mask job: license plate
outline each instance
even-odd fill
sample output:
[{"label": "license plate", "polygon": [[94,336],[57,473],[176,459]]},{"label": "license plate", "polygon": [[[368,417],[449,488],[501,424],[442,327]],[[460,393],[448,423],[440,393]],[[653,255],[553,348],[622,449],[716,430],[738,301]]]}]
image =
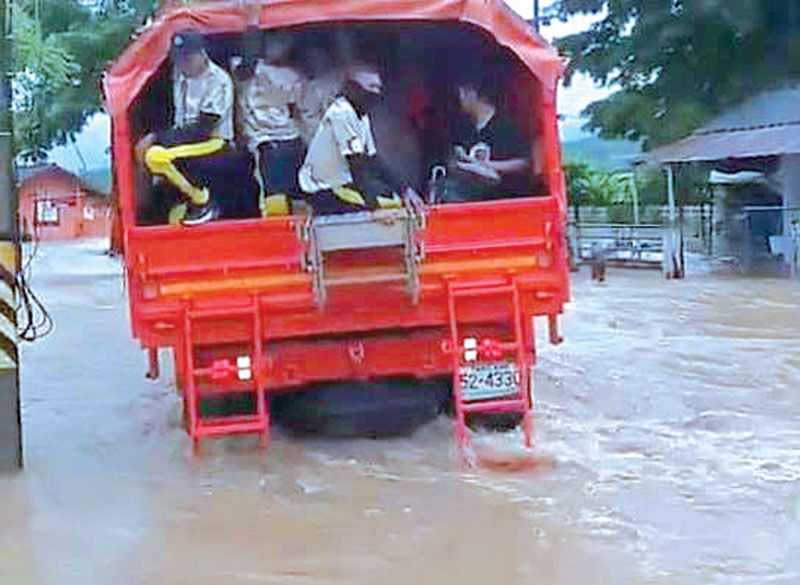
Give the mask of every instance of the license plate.
[{"label": "license plate", "polygon": [[500,363],[480,364],[462,366],[460,376],[464,400],[470,402],[517,396],[520,383],[520,375],[515,364],[504,362]]}]

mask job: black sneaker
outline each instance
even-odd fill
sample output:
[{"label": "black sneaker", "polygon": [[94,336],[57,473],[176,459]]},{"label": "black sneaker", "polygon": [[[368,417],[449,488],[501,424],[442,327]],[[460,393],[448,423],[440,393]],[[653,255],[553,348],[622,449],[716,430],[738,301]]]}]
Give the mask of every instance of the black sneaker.
[{"label": "black sneaker", "polygon": [[210,202],[201,206],[190,204],[186,215],[182,221],[182,224],[188,226],[194,226],[204,224],[217,219],[219,215],[218,209]]}]

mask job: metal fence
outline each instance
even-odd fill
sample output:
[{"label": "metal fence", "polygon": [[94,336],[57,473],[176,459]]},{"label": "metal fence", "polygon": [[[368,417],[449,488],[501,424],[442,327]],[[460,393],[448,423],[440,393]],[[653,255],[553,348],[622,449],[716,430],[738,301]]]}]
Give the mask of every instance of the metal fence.
[{"label": "metal fence", "polygon": [[601,257],[610,265],[637,268],[649,268],[660,269],[664,263],[665,247],[665,229],[662,225],[646,224],[580,223],[569,226],[574,259],[578,262],[584,262]]}]

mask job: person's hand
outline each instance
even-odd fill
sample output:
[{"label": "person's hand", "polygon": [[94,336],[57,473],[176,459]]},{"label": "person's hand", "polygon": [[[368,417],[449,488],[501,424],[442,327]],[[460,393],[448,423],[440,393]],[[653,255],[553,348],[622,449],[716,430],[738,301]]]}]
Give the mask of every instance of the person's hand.
[{"label": "person's hand", "polygon": [[144,154],[149,148],[155,144],[156,138],[155,133],[149,133],[142,138],[136,145],[135,149],[135,153],[137,160],[141,163],[144,159]]},{"label": "person's hand", "polygon": [[425,221],[425,203],[422,197],[411,187],[406,187],[403,192],[403,197],[406,207],[415,219],[415,222],[424,225]]},{"label": "person's hand", "polygon": [[474,159],[470,157],[466,150],[460,145],[455,145],[454,150],[455,158],[456,162],[474,162]]},{"label": "person's hand", "polygon": [[477,162],[456,162],[456,168],[461,171],[469,174],[481,180],[491,183],[498,183],[501,181],[501,177],[499,173],[488,165]]},{"label": "person's hand", "polygon": [[409,205],[416,209],[422,209],[424,206],[424,200],[414,189],[410,187],[406,187],[403,193],[403,198],[407,201]]}]

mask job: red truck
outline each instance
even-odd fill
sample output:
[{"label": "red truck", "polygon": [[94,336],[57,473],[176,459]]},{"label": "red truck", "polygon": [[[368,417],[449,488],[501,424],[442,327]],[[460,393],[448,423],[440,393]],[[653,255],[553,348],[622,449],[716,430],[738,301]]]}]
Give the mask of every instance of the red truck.
[{"label": "red truck", "polygon": [[[113,126],[113,158],[133,333],[151,357],[151,374],[157,374],[157,349],[172,349],[188,432],[195,444],[203,437],[256,433],[268,441],[274,400],[313,393],[329,383],[357,386],[366,382],[401,381],[423,394],[444,380],[454,408],[457,441],[462,448],[468,441],[470,418],[488,413],[515,413],[522,422],[526,444],[531,445],[532,372],[535,361],[535,317],[546,317],[552,342],[559,343],[558,320],[569,295],[565,233],[566,202],[556,110],[556,91],[563,64],[554,50],[525,22],[499,0],[266,0],[187,4],[160,13],[108,70],[103,87]],[[482,68],[496,72],[504,105],[532,140],[531,171],[539,180],[528,196],[446,204],[428,197],[426,171],[418,168],[420,145],[395,126],[375,129],[382,151],[391,153],[395,166],[418,183],[427,203],[422,207],[335,216],[293,215],[265,218],[235,214],[199,227],[163,225],[148,217],[149,184],[142,179],[134,151],[138,140],[169,117],[170,47],[174,34],[191,30],[205,35],[214,61],[227,64],[234,55],[237,38],[254,29],[287,31],[313,43],[353,34],[385,64],[390,109],[396,121],[407,115],[408,98],[427,88],[432,103],[434,135],[438,134],[436,104],[445,102],[444,85],[461,72]],[[209,414],[203,405],[217,396],[249,395],[248,407],[231,415]]]}]

